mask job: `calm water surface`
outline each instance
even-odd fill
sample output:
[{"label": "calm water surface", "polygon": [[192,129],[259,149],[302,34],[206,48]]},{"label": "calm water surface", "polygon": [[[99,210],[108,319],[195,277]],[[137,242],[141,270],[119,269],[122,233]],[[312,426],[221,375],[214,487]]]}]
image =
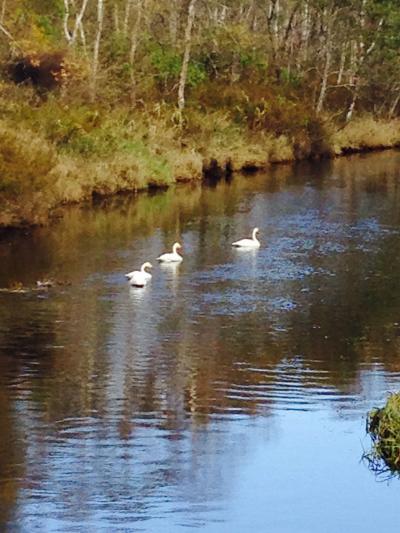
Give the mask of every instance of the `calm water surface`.
[{"label": "calm water surface", "polygon": [[[268,174],[236,178],[230,183],[220,182],[214,187],[186,186],[157,195],[115,199],[91,208],[71,208],[57,224],[26,235],[3,236],[0,242],[0,288],[19,282],[31,288],[37,279],[54,278],[61,283],[47,292],[0,293],[0,530],[22,532],[189,532],[350,533],[400,530],[400,481],[379,482],[360,457],[371,444],[365,434],[365,415],[370,407],[381,404],[389,392],[400,388],[400,153],[386,153],[316,164],[274,168]],[[129,289],[123,274],[167,250],[176,239],[183,243],[185,260],[178,268],[155,265],[153,281],[146,289]],[[231,241],[246,236],[254,226],[260,227],[261,250],[244,253],[231,248]]]}]

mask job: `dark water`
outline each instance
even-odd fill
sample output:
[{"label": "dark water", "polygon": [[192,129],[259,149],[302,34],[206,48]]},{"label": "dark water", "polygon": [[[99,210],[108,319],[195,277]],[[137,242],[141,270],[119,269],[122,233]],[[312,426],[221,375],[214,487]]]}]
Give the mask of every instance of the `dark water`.
[{"label": "dark water", "polygon": [[[0,293],[0,531],[183,532],[199,529],[207,532],[352,533],[399,530],[400,481],[379,482],[360,457],[371,444],[364,431],[367,410],[382,403],[389,392],[400,388],[400,153],[384,153],[292,168],[279,166],[265,175],[235,178],[230,185],[222,182],[213,187],[187,186],[156,195],[114,199],[93,208],[72,208],[53,227],[0,240],[0,288],[19,282],[31,288],[37,279],[54,278],[61,283],[47,292]],[[178,268],[155,266],[153,281],[145,290],[128,288],[123,274],[167,250],[176,239],[183,243],[185,260]],[[261,250],[244,253],[230,248],[231,241],[247,235],[256,224],[260,228]]]}]

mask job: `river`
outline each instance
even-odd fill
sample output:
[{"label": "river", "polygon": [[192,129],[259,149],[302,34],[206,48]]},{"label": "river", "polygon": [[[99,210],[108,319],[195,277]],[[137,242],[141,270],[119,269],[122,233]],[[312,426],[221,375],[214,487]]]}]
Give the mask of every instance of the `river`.
[{"label": "river", "polygon": [[[24,233],[2,234],[0,241],[0,287],[34,287],[37,280],[51,278],[58,283],[47,291],[0,292],[0,530],[22,532],[187,532],[199,530],[209,533],[363,533],[399,530],[400,480],[378,478],[361,458],[371,444],[364,427],[368,409],[383,404],[389,392],[400,389],[400,152],[385,152],[321,162],[272,167],[270,171],[207,185],[183,185],[162,193],[115,197],[92,206],[72,206],[51,226]],[[153,281],[143,289],[130,288],[123,275],[149,259],[153,264]],[[157,265],[154,259],[178,240],[183,244],[184,262],[176,268]],[[249,235],[254,226],[260,227],[261,248],[253,253],[232,249],[230,242]]]}]

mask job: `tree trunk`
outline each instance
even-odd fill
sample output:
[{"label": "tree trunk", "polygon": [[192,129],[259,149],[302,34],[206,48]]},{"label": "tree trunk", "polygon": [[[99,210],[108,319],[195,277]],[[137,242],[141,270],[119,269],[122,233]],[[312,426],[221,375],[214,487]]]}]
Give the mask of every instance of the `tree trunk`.
[{"label": "tree trunk", "polygon": [[171,43],[174,47],[176,45],[178,29],[179,16],[178,9],[178,5],[177,0],[171,0],[170,4],[171,4],[170,10],[171,8],[169,19],[169,30]]},{"label": "tree trunk", "polygon": [[325,48],[324,46],[325,56],[325,61],[324,68],[318,100],[316,107],[316,113],[318,114],[322,111],[324,102],[326,97],[328,82],[330,71],[332,56],[332,32],[333,26],[335,22],[336,16],[336,12],[331,12],[327,14],[328,21],[326,27]]},{"label": "tree trunk", "polygon": [[394,115],[395,115],[396,109],[400,101],[400,90],[395,97],[393,101],[389,111],[388,116],[389,119],[393,119]]},{"label": "tree trunk", "polygon": [[192,29],[195,16],[195,5],[197,0],[190,0],[188,11],[188,15],[185,33],[184,53],[183,58],[178,90],[178,108],[181,113],[184,109],[185,103],[185,91],[190,54],[191,46]]},{"label": "tree trunk", "polygon": [[7,0],[3,0],[1,9],[0,18],[0,23],[3,24],[5,16],[6,8],[6,6]]},{"label": "tree trunk", "polygon": [[272,60],[275,69],[276,67],[277,45],[277,35],[278,31],[277,26],[277,12],[279,7],[278,0],[270,0],[267,17],[267,26],[268,34],[271,46]]},{"label": "tree trunk", "polygon": [[383,19],[380,20],[375,31],[374,39],[366,51],[365,46],[364,37],[366,26],[366,8],[367,0],[362,0],[359,16],[360,34],[359,40],[355,46],[356,53],[359,55],[354,58],[354,69],[351,78],[354,79],[354,88],[352,100],[348,109],[346,116],[346,121],[350,121],[352,117],[358,96],[361,83],[360,75],[365,59],[373,50],[376,44],[376,38],[382,27],[383,23]]},{"label": "tree trunk", "polygon": [[67,42],[70,43],[71,39],[71,35],[68,28],[68,23],[70,14],[69,5],[69,0],[64,0],[64,9],[63,28],[64,32]]},{"label": "tree trunk", "polygon": [[72,32],[70,32],[68,25],[70,14],[70,8],[71,4],[74,8],[74,3],[71,3],[70,0],[64,0],[64,5],[65,9],[64,16],[64,24],[63,22],[64,32],[65,36],[69,45],[74,46],[78,33],[79,32],[82,42],[84,50],[86,51],[86,41],[82,21],[88,4],[88,0],[83,0],[82,3],[81,8],[75,17],[75,21],[74,26]]},{"label": "tree trunk", "polygon": [[126,36],[128,32],[129,21],[131,9],[133,1],[134,0],[126,0],[124,17],[123,26],[123,34]]},{"label": "tree trunk", "polygon": [[316,108],[316,113],[319,114],[322,110],[326,95],[331,62],[331,54],[330,45],[327,46],[326,54],[325,63],[322,81],[318,100]]},{"label": "tree trunk", "polygon": [[94,100],[96,94],[97,76],[98,72],[99,60],[100,45],[103,27],[104,13],[104,0],[97,0],[97,28],[94,46],[93,52],[92,71],[92,99]]},{"label": "tree trunk", "polygon": [[120,22],[119,9],[118,5],[114,5],[113,15],[114,19],[114,25],[115,31],[116,33],[120,33]]},{"label": "tree trunk", "polygon": [[[309,42],[309,37],[311,32],[310,29],[310,15],[309,4],[308,0],[306,0],[303,7],[301,27],[301,40],[300,42],[301,54],[303,62],[306,62],[308,58]],[[298,68],[300,65],[300,60],[298,63]]]},{"label": "tree trunk", "polygon": [[355,107],[358,95],[358,85],[357,83],[354,92],[353,90],[353,95],[352,100],[348,109],[346,116],[346,122],[348,122],[351,120]]},{"label": "tree trunk", "polygon": [[135,61],[135,57],[138,43],[139,31],[142,19],[143,7],[143,0],[138,0],[137,6],[137,10],[135,23],[132,30],[131,39],[130,59],[131,75],[131,89],[130,93],[131,103],[135,106],[136,98],[136,80]]},{"label": "tree trunk", "polygon": [[343,44],[341,52],[339,68],[337,79],[337,85],[341,84],[343,77],[344,70],[346,58],[346,44],[347,43]]}]

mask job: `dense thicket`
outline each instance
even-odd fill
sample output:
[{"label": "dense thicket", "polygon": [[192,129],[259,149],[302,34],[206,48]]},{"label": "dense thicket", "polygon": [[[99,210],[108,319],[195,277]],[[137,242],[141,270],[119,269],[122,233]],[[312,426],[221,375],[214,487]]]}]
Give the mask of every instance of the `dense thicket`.
[{"label": "dense thicket", "polygon": [[292,112],[300,99],[317,114],[327,109],[350,119],[355,109],[365,109],[378,115],[392,117],[397,113],[400,91],[400,6],[398,0],[173,0],[166,2],[154,0],[2,0],[0,18],[2,35],[1,50],[3,61],[13,56],[64,50],[68,50],[68,60],[74,68],[72,76],[79,74],[87,84],[85,96],[107,98],[114,103],[128,100],[133,106],[150,100],[178,103],[178,95],[198,106],[218,107],[232,103],[239,104],[235,112],[254,126],[284,127],[280,122],[289,113],[291,122],[302,119]]}]

